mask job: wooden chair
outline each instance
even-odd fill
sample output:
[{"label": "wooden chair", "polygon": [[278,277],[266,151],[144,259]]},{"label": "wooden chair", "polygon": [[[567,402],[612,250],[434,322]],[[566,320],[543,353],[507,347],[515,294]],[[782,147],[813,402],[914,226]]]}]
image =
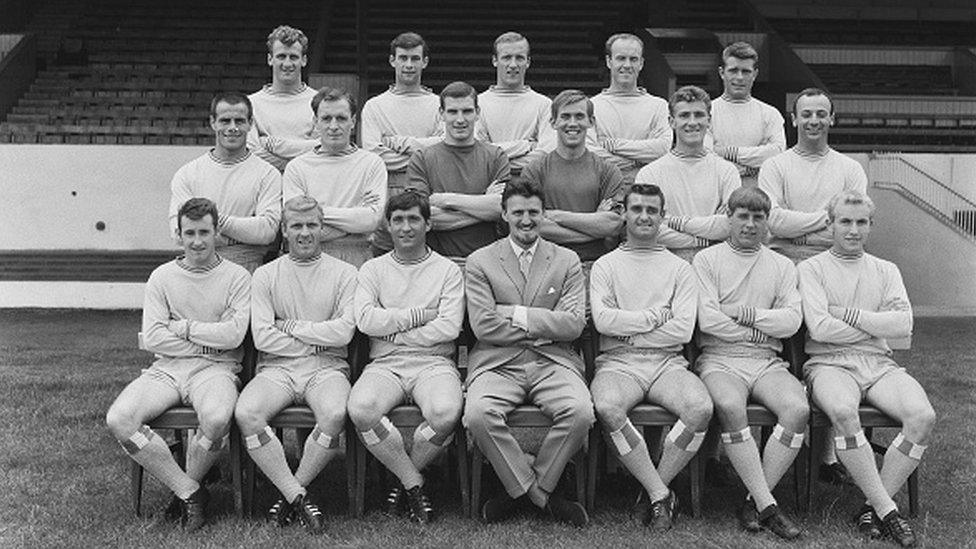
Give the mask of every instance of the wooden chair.
[{"label": "wooden chair", "polygon": [[[635,406],[627,416],[635,427],[641,429],[651,455],[660,456],[660,441],[664,429],[672,427],[679,418],[661,406],[641,403]],[[606,444],[603,431],[598,422],[590,432],[589,441],[590,450],[587,463],[588,468],[586,494],[586,507],[588,511],[594,511],[599,473],[599,459],[606,456]],[[701,516],[701,502],[703,466],[697,453],[687,465],[690,479],[690,497],[693,517]],[[586,354],[595,357],[599,337],[594,327],[590,324],[593,346]],[[693,363],[697,351],[692,344],[685,345],[684,353],[689,362]],[[595,372],[595,361],[587,365],[590,379]]]},{"label": "wooden chair", "polygon": [[[304,442],[315,427],[316,421],[311,408],[304,406],[288,406],[269,421],[269,426],[276,431],[278,438],[282,439],[284,429],[295,429],[298,435],[299,455]],[[350,498],[347,512],[352,516],[360,516],[355,513],[357,503],[354,490],[356,486],[356,456],[355,429],[351,422],[347,420],[345,442],[347,488]],[[256,483],[257,467],[249,457],[244,468],[245,478],[243,484],[244,516],[252,516],[254,511],[254,491]],[[348,346],[347,360],[350,365],[351,373],[356,372],[367,355],[368,338],[357,330]],[[249,377],[253,377],[253,368]]]},{"label": "wooden chair", "polygon": [[[515,408],[507,417],[507,423],[510,428],[540,428],[549,429],[552,425],[552,421],[536,405],[524,404]],[[472,441],[471,448],[471,499],[469,507],[472,516],[476,516],[479,512],[481,506],[482,492],[482,476],[483,465],[486,460],[476,442]],[[585,505],[587,498],[587,445],[584,445],[571,461],[575,474],[575,484],[577,501]],[[575,343],[584,360],[584,365],[592,356],[592,334],[588,333],[589,325]],[[469,333],[468,342],[473,346],[475,339],[473,333]]]},{"label": "wooden chair", "polygon": [[[199,424],[195,410],[187,406],[174,406],[146,424],[156,432],[163,429],[172,430],[177,440],[171,447],[180,466],[185,467],[185,450],[189,433],[199,428]],[[243,480],[241,459],[242,449],[236,424],[232,419],[229,437],[229,452],[232,481],[232,488],[235,512],[240,516],[244,517]],[[130,492],[134,511],[137,516],[141,516],[142,491],[144,471],[141,465],[131,459],[130,472]],[[242,381],[249,379],[249,372],[253,372],[253,366],[256,355],[249,329],[242,344],[244,348],[241,377]],[[139,346],[142,350],[142,337],[139,333]]]},{"label": "wooden chair", "polygon": [[[367,466],[370,461],[375,461],[360,439],[355,434],[355,428],[350,424],[347,432],[349,445],[355,449],[354,483],[350,485],[350,514],[355,517],[362,517],[365,511]],[[462,508],[462,516],[470,517],[467,442],[465,430],[459,421],[455,432],[451,450],[453,450],[457,473],[457,479]],[[415,404],[396,406],[386,416],[396,428],[413,430],[425,421],[420,408]],[[353,379],[357,379],[368,361],[368,337],[362,350],[364,359],[359,364]],[[466,341],[464,331],[458,342]],[[454,361],[457,365],[457,354]]]},{"label": "wooden chair", "polygon": [[[817,489],[816,473],[819,467],[819,459],[823,452],[826,433],[831,424],[826,414],[814,405],[811,397],[810,405],[809,436],[809,450],[807,458],[804,510],[810,509]],[[883,456],[887,450],[886,446],[873,441],[873,431],[877,428],[901,428],[901,422],[891,417],[872,405],[862,402],[859,408],[859,417],[864,433],[874,452]],[[913,517],[917,516],[920,508],[919,479],[921,463],[909,477],[907,484],[909,499],[909,515]],[[800,331],[793,339],[800,338],[795,353],[801,364],[809,357],[803,351],[803,342],[806,328],[802,326]],[[909,340],[888,341],[892,349],[908,349],[911,345]]]},{"label": "wooden chair", "polygon": [[[185,466],[185,453],[187,432],[199,428],[196,412],[192,407],[180,406],[171,408],[147,424],[157,433],[162,429],[169,429],[174,431],[177,441],[172,447],[181,467]],[[243,517],[241,453],[240,435],[235,426],[232,422],[231,431],[229,436],[230,444],[229,454],[232,479],[232,487],[235,513]],[[130,487],[131,499],[136,516],[141,516],[142,491],[144,472],[142,466],[130,459]]]}]

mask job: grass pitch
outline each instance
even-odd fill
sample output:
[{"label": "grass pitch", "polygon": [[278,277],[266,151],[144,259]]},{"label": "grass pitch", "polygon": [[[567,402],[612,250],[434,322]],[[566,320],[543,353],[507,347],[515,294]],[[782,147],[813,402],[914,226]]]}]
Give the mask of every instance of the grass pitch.
[{"label": "grass pitch", "polygon": [[[277,530],[259,518],[243,520],[233,516],[228,483],[214,486],[216,519],[205,529],[189,537],[160,517],[169,494],[156,480],[148,479],[144,500],[145,518],[134,517],[129,506],[127,457],[104,428],[104,414],[115,395],[151,361],[149,355],[135,348],[140,315],[136,312],[0,310],[0,491],[0,547],[457,547],[634,547],[647,545],[709,547],[770,547],[783,545],[768,533],[752,535],[739,531],[733,513],[744,492],[739,488],[721,489],[705,486],[704,516],[695,520],[683,514],[672,531],[664,535],[649,534],[630,518],[627,507],[638,486],[632,479],[611,475],[603,484],[590,527],[579,530],[529,516],[491,527],[461,517],[452,485],[433,489],[442,517],[425,528],[370,512],[358,521],[345,517],[346,499],[342,459],[331,465],[312,489],[325,506],[329,529],[326,535],[310,539],[298,526]],[[976,319],[917,319],[912,351],[899,352],[896,357],[924,384],[940,418],[923,463],[921,482],[922,512],[913,522],[924,547],[976,547],[976,324]],[[822,486],[809,514],[795,516],[789,475],[775,492],[783,507],[796,518],[805,533],[792,547],[893,547],[889,542],[867,542],[856,538],[850,518],[862,500],[854,489]],[[259,496],[259,510],[274,499],[273,487],[265,486]],[[896,500],[907,510],[907,495],[903,492]]]}]

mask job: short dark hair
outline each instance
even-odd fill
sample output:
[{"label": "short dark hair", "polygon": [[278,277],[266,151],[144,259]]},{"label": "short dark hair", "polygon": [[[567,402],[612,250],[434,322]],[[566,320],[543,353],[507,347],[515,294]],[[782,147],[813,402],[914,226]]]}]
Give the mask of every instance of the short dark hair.
[{"label": "short dark hair", "polygon": [[742,60],[752,60],[758,65],[759,56],[758,53],[752,45],[743,41],[739,41],[728,45],[723,50],[721,56],[723,64],[723,67],[728,58],[733,57]]},{"label": "short dark hair", "polygon": [[507,182],[502,194],[501,199],[502,210],[505,210],[509,198],[513,196],[521,196],[527,198],[538,197],[543,204],[545,201],[542,187],[536,183],[520,176],[516,176]]},{"label": "short dark hair", "polygon": [[771,201],[767,193],[757,187],[747,186],[743,186],[734,190],[730,195],[727,202],[727,208],[730,217],[738,208],[743,208],[753,212],[761,211],[768,215],[771,209]]},{"label": "short dark hair", "polygon": [[585,93],[579,90],[573,89],[562,90],[552,101],[551,106],[551,121],[556,122],[560,109],[568,105],[584,101],[586,102],[587,115],[592,119],[594,114],[594,107],[592,102]]},{"label": "short dark hair", "polygon": [[178,231],[182,232],[182,218],[186,217],[191,220],[197,221],[203,219],[207,214],[211,215],[213,224],[215,230],[217,228],[219,217],[216,204],[207,198],[197,197],[189,199],[181,205],[178,212],[177,219],[177,223]]},{"label": "short dark hair", "polygon": [[439,95],[440,99],[440,108],[442,111],[445,107],[445,98],[458,98],[473,97],[475,107],[478,107],[477,94],[475,89],[468,83],[461,81],[455,81],[444,87]]},{"label": "short dark hair", "polygon": [[286,25],[282,25],[275,28],[267,37],[267,44],[268,52],[272,54],[273,45],[276,41],[280,41],[284,45],[288,47],[292,46],[296,42],[300,43],[302,47],[302,54],[305,55],[307,53],[309,41],[307,37],[301,30]]},{"label": "short dark hair", "polygon": [[687,85],[676,90],[670,97],[668,102],[669,114],[673,116],[676,105],[680,102],[685,102],[689,103],[696,102],[704,102],[707,111],[710,115],[711,100],[709,95],[706,91],[699,87],[691,85]]},{"label": "short dark hair", "polygon": [[625,211],[629,204],[629,197],[634,194],[638,194],[644,196],[659,196],[662,213],[663,213],[665,205],[665,196],[659,186],[651,184],[634,183],[626,191],[623,198],[623,204]]},{"label": "short dark hair", "polygon": [[253,116],[253,107],[249,98],[245,95],[241,93],[233,91],[218,92],[213,98],[210,105],[210,114],[211,118],[216,118],[216,108],[219,102],[224,102],[230,105],[242,104],[246,105],[248,113],[248,120],[251,120]]},{"label": "short dark hair", "polygon": [[499,44],[506,43],[515,43],[523,41],[527,42],[527,47],[529,47],[529,43],[526,37],[515,31],[508,31],[498,36],[493,43],[493,55],[497,55],[498,48]]},{"label": "short dark hair", "polygon": [[830,114],[834,115],[834,101],[832,96],[827,91],[814,87],[810,87],[802,90],[797,94],[793,101],[791,112],[795,115],[798,102],[801,97],[811,97],[821,95],[826,96],[830,104]]},{"label": "short dark hair", "polygon": [[637,36],[631,33],[617,33],[610,36],[605,43],[605,56],[611,56],[612,45],[619,40],[632,40],[638,42],[641,47],[641,51],[643,56],[644,45],[643,41]]},{"label": "short dark hair", "polygon": [[422,45],[422,54],[425,59],[429,55],[427,43],[420,34],[413,32],[405,32],[396,36],[390,43],[390,55],[395,57],[397,48],[407,49],[411,49]]},{"label": "short dark hair", "polygon": [[357,114],[358,106],[356,101],[349,92],[340,88],[334,88],[326,86],[320,89],[311,100],[311,106],[313,114],[317,114],[318,107],[323,102],[331,102],[343,100],[347,101],[350,108],[350,113],[354,116]]},{"label": "short dark hair", "polygon": [[417,207],[425,221],[430,221],[431,212],[428,198],[416,189],[408,188],[402,192],[389,198],[385,211],[385,217],[388,222],[391,219],[393,212],[398,210],[405,211]]}]

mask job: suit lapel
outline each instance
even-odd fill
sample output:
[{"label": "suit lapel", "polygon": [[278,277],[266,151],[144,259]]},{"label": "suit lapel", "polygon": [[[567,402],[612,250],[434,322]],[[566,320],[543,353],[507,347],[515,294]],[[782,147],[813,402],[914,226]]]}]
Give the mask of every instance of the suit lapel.
[{"label": "suit lapel", "polygon": [[497,242],[498,249],[497,249],[499,260],[503,270],[524,299],[525,293],[525,284],[523,276],[519,268],[518,259],[515,255],[507,236]]},{"label": "suit lapel", "polygon": [[530,267],[528,280],[523,295],[524,303],[528,305],[533,303],[546,277],[552,262],[554,247],[547,241],[540,239]]}]

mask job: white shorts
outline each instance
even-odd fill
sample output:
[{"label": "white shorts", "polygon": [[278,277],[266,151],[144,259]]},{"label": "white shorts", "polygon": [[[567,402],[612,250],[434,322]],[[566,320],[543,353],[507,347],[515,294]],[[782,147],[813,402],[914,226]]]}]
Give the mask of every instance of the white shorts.
[{"label": "white shorts", "polygon": [[595,358],[596,372],[594,380],[602,375],[614,374],[630,378],[641,387],[645,394],[663,374],[677,370],[688,370],[688,361],[680,354],[671,352],[625,349],[603,353]]},{"label": "white shorts", "polygon": [[741,357],[726,356],[706,353],[699,356],[695,366],[695,372],[703,379],[716,372],[722,372],[742,380],[751,394],[756,383],[764,376],[773,372],[783,371],[789,372],[789,364],[775,356],[767,358]]},{"label": "white shorts", "polygon": [[258,365],[258,370],[254,377],[265,379],[291,393],[293,404],[306,404],[305,395],[314,388],[336,376],[348,379],[349,375],[349,365],[343,360],[331,355],[322,354],[292,359],[287,361],[277,361]]},{"label": "white shorts", "polygon": [[412,403],[414,391],[433,378],[448,376],[457,381],[459,396],[461,391],[461,384],[459,371],[453,361],[445,357],[433,355],[420,355],[404,354],[402,355],[390,355],[377,358],[367,365],[356,384],[358,385],[371,376],[377,376],[390,380],[398,386],[403,393],[403,403]]},{"label": "white shorts", "polygon": [[886,355],[853,353],[835,353],[824,355],[812,356],[804,366],[804,376],[808,386],[813,387],[816,377],[824,371],[840,371],[850,376],[857,384],[860,390],[862,400],[870,388],[885,376],[905,369]]},{"label": "white shorts", "polygon": [[240,369],[240,365],[234,362],[216,361],[199,357],[181,357],[179,358],[161,358],[157,360],[147,369],[143,369],[141,377],[166,384],[178,392],[181,402],[188,407],[193,405],[194,396],[207,384],[217,379],[226,379],[239,389],[240,381],[236,374]]}]

